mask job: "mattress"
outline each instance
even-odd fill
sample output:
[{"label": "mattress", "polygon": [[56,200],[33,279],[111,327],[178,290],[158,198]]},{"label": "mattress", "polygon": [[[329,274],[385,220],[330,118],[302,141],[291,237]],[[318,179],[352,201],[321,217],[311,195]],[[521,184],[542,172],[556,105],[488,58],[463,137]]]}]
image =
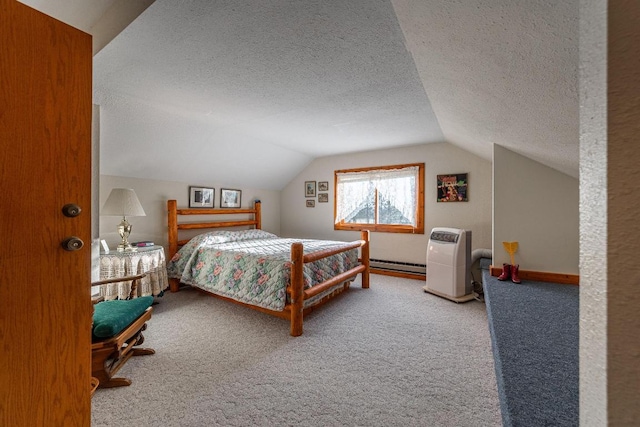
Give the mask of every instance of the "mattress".
[{"label": "mattress", "polygon": [[[276,311],[282,311],[288,302],[286,289],[290,282],[291,270],[290,250],[293,242],[302,242],[305,254],[321,250],[343,246],[346,242],[318,240],[281,238],[273,234],[260,230],[245,230],[243,231],[216,231],[196,236],[178,251],[168,264],[167,269],[169,277],[177,279],[186,284],[245,303]],[[305,265],[303,270],[304,276],[304,288],[308,289],[356,266],[358,262],[358,249],[352,249]]]}]

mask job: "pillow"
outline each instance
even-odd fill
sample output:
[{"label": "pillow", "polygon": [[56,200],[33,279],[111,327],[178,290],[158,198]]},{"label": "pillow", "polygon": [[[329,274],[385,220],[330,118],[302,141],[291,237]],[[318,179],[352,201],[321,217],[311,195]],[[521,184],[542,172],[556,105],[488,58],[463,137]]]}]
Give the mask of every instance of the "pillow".
[{"label": "pillow", "polygon": [[277,238],[277,235],[258,229],[252,229],[248,230],[234,231],[225,230],[208,232],[199,235],[191,239],[184,247],[188,246],[195,249],[202,244],[209,244],[224,243],[236,241],[256,239],[266,239]]},{"label": "pillow", "polygon": [[279,237],[274,234],[258,229],[249,229],[240,231],[228,232],[232,234],[227,235],[225,240],[218,243],[224,243],[226,242],[259,239],[271,239]]},{"label": "pillow", "polygon": [[187,264],[189,259],[194,252],[203,245],[210,245],[237,241],[257,239],[270,239],[277,238],[277,235],[258,229],[251,229],[238,231],[221,230],[203,233],[189,240],[173,257],[167,265],[167,269],[170,277],[179,277]]}]

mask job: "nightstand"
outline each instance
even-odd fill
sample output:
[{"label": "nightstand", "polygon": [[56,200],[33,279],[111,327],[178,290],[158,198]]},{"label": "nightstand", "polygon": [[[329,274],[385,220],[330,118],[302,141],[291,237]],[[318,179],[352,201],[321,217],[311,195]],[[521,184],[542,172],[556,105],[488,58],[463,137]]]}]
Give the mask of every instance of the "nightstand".
[{"label": "nightstand", "polygon": [[[169,286],[167,277],[165,253],[163,246],[155,246],[140,248],[135,252],[122,252],[112,251],[100,254],[100,280],[129,276],[142,273],[149,273],[143,279],[138,288],[138,296],[146,296],[150,295],[157,296],[161,295]],[[126,299],[129,295],[131,288],[131,281],[124,281],[100,286],[100,294],[105,300]]]}]

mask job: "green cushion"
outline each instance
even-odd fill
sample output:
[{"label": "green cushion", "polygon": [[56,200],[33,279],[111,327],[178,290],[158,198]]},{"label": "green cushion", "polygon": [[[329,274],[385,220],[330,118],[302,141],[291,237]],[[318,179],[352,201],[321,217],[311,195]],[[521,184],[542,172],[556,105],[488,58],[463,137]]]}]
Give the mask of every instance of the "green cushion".
[{"label": "green cushion", "polygon": [[146,296],[128,300],[118,300],[106,301],[99,303],[94,306],[93,322],[93,337],[99,339],[110,338],[118,334],[136,320],[153,302],[153,296]]}]

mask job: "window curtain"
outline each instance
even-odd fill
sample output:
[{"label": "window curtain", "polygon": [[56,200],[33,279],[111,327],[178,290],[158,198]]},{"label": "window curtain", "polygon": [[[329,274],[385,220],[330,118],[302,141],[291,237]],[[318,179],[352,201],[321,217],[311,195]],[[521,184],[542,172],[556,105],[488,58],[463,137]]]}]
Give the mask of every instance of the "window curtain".
[{"label": "window curtain", "polygon": [[379,196],[391,202],[405,217],[411,221],[412,226],[416,227],[416,186],[419,170],[417,166],[399,169],[383,170],[374,170],[358,172],[337,173],[337,192],[336,223],[340,222],[357,209],[367,197],[372,187],[378,190]]}]

